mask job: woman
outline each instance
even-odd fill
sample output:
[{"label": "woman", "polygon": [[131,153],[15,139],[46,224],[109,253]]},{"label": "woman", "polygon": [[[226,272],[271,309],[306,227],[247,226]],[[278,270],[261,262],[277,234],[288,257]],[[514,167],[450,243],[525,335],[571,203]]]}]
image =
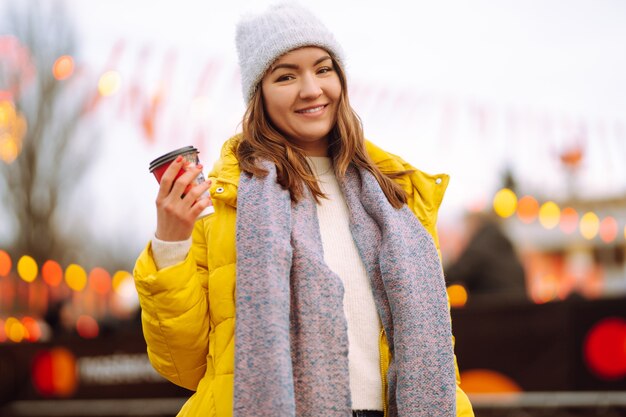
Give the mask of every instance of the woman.
[{"label": "woman", "polygon": [[[156,370],[171,381],[196,392],[181,409],[180,416],[473,416],[470,403],[457,384],[448,309],[435,232],[436,215],[448,180],[446,175],[428,176],[364,140],[360,122],[349,103],[341,49],[330,32],[309,12],[294,4],[284,4],[240,21],[236,33],[244,97],[248,105],[243,121],[243,133],[225,143],[220,159],[205,182],[179,197],[203,167],[189,167],[185,175],[173,180],[184,162],[175,160],[163,176],[157,198],[157,227],[155,236],[136,262],[135,275],[149,357]],[[196,222],[197,215],[212,202],[215,213]],[[208,188],[212,200],[201,197]]]}]

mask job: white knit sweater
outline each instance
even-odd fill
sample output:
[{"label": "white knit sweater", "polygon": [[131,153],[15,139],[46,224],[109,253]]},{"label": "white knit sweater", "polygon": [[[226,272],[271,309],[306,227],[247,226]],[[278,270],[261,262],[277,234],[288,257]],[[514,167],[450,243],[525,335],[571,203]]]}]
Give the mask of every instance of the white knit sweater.
[{"label": "white knit sweater", "polygon": [[[349,228],[349,210],[332,168],[331,158],[326,157],[309,157],[312,166],[317,175],[321,189],[327,197],[317,205],[317,211],[324,254],[324,259],[330,269],[340,277],[345,289],[344,310],[348,327],[349,351],[349,372],[352,401],[352,408],[356,410],[383,410],[382,387],[379,350],[380,324],[369,279]],[[157,268],[161,269],[183,261],[191,247],[191,239],[179,242],[165,242],[154,237],[152,241],[152,251]]]},{"label": "white knit sweater", "polygon": [[382,410],[382,387],[379,350],[380,324],[369,279],[349,228],[349,210],[334,173],[330,157],[308,157],[318,176],[320,188],[329,199],[322,199],[317,208],[325,262],[341,279],[345,288],[344,303],[344,310],[348,326],[350,383],[352,398],[352,408],[356,410]]}]

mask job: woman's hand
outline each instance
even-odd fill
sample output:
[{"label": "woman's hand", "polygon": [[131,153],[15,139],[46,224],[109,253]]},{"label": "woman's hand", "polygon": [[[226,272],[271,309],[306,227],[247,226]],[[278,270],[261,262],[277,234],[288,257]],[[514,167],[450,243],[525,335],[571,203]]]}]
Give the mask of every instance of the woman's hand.
[{"label": "woman's hand", "polygon": [[[200,184],[193,185],[194,180],[202,170],[202,165],[191,165],[179,156],[167,169],[161,179],[159,190],[156,201],[157,213],[157,221],[156,238],[165,241],[182,241],[187,239],[191,236],[196,219],[205,208],[211,204],[210,198],[202,195],[210,188],[210,181],[206,181]],[[177,179],[176,176],[182,167],[187,171]]]}]

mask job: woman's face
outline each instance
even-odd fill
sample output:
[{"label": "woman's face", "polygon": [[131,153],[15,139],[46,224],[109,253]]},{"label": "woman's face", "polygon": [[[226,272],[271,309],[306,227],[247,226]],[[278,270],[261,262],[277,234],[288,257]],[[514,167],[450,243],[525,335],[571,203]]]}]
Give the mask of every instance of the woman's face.
[{"label": "woman's face", "polygon": [[312,156],[327,156],[328,136],[336,121],[338,105],[342,89],[339,77],[333,66],[329,53],[319,47],[304,47],[286,53],[275,61],[261,81],[261,85],[265,109],[274,126],[278,129],[295,145],[303,149],[306,154]]}]

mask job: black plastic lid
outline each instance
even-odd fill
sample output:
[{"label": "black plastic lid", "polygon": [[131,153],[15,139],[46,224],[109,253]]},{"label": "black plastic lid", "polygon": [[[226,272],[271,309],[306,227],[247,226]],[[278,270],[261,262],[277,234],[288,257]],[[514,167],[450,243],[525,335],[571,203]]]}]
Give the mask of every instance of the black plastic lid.
[{"label": "black plastic lid", "polygon": [[198,150],[193,146],[186,146],[172,151],[157,158],[150,162],[149,171],[151,172],[159,166],[174,159],[179,155],[191,152],[195,152],[198,153]]}]

